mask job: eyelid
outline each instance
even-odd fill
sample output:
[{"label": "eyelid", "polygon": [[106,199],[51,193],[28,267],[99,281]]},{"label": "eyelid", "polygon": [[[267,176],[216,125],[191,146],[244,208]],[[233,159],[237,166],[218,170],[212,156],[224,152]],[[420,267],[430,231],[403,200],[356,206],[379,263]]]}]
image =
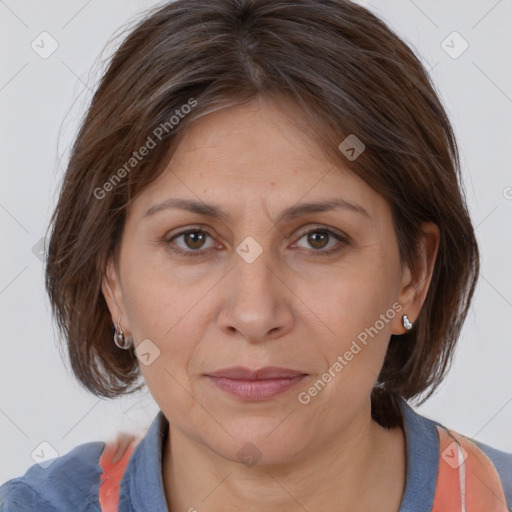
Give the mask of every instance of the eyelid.
[{"label": "eyelid", "polygon": [[327,249],[310,249],[298,247],[299,250],[308,251],[315,257],[325,257],[338,254],[347,246],[351,245],[351,239],[346,235],[328,227],[320,226],[313,226],[304,231],[297,237],[297,241],[291,246],[294,247],[299,241],[310,233],[323,232],[327,233],[331,239],[334,238],[337,242],[334,246]]},{"label": "eyelid", "polygon": [[318,224],[317,225],[313,224],[313,226],[306,229],[306,230],[302,231],[299,237],[300,238],[305,235],[311,233],[309,232],[324,231],[334,235],[338,237],[347,243],[350,243],[351,241],[350,237],[343,232],[334,228],[333,228]]},{"label": "eyelid", "polygon": [[[183,228],[178,228],[178,232],[171,235],[166,235],[163,240],[164,245],[171,245],[175,239],[190,233],[201,232],[205,234],[209,237],[218,245],[214,237],[210,234],[208,230],[201,226],[197,225],[190,225]],[[176,253],[184,255],[200,255],[205,253],[211,250],[212,248],[193,250],[185,250],[178,247],[171,249]]]},{"label": "eyelid", "polygon": [[182,235],[186,234],[190,232],[200,231],[205,233],[209,235],[212,239],[213,237],[210,233],[208,228],[203,225],[199,224],[191,224],[172,230],[171,234],[167,233],[164,237],[164,241],[169,242],[175,238]]}]

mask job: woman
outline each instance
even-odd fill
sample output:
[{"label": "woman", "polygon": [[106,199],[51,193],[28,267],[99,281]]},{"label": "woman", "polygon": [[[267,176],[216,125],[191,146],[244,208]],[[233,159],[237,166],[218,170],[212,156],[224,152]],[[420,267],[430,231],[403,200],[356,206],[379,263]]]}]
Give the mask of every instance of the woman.
[{"label": "woman", "polygon": [[474,292],[479,268],[478,248],[461,189],[457,148],[448,118],[420,62],[403,42],[368,10],[345,0],[275,2],[271,0],[179,0],[156,9],[131,32],[111,60],[76,139],[54,217],[46,273],[47,288],[57,320],[68,343],[72,367],[79,381],[97,396],[114,397],[147,386],[161,410],[143,439],[120,436],[116,443],[87,443],[54,460],[46,469],[36,466],[2,486],[3,510],[236,511],[400,511],[505,510],[512,505],[512,455],[468,439],[415,412],[406,400],[430,397],[444,377]]}]

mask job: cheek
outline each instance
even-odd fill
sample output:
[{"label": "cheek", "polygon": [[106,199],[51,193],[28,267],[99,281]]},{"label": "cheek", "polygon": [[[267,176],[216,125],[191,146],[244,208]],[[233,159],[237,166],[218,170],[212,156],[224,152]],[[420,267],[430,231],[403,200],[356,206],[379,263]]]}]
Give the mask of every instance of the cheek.
[{"label": "cheek", "polygon": [[197,348],[197,340],[201,340],[203,325],[202,302],[208,289],[212,286],[208,279],[198,283],[181,283],[169,275],[169,266],[143,255],[135,256],[129,261],[125,261],[125,273],[127,277],[123,286],[124,302],[132,335],[136,346],[151,340],[149,353],[153,350],[157,356],[148,365],[144,365],[144,359],[140,358],[139,367],[151,393],[160,405],[172,395],[175,402],[187,401],[190,397],[183,389],[190,389],[188,370]]},{"label": "cheek", "polygon": [[155,343],[162,342],[191,308],[195,297],[200,291],[188,286],[186,291],[180,284],[180,280],[174,275],[173,268],[165,258],[165,248],[150,248],[143,251],[144,243],[131,243],[132,251],[127,247],[123,270],[126,277],[123,286],[124,301],[131,328],[134,334],[135,341],[147,338],[154,339]]},{"label": "cheek", "polygon": [[[321,349],[326,371],[331,370],[336,376],[328,387],[341,399],[348,393],[369,392],[373,386],[382,365],[391,333],[393,318],[398,314],[392,307],[395,300],[397,274],[395,266],[390,264],[385,269],[382,263],[387,255],[376,251],[371,258],[360,259],[355,263],[339,270],[335,279],[331,279],[327,293],[320,290],[320,285],[308,289],[308,304],[318,315],[322,321],[322,336]],[[336,362],[341,364],[333,368]],[[306,294],[306,289],[299,293]]]},{"label": "cheek", "polygon": [[390,308],[395,300],[398,280],[396,266],[384,252],[376,249],[346,260],[343,264],[315,280],[311,279],[303,283],[302,288],[297,294],[305,299],[313,311],[317,313],[329,331],[333,334],[332,338],[341,338],[345,339],[354,337],[366,327],[370,327],[384,313]]}]

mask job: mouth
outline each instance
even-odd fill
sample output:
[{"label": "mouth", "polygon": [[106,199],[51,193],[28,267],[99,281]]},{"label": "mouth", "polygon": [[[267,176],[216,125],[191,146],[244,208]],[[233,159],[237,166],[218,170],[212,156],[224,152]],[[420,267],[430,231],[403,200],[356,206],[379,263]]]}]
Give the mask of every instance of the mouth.
[{"label": "mouth", "polygon": [[289,390],[304,380],[309,375],[302,372],[290,369],[277,367],[268,367],[252,370],[241,367],[233,367],[220,370],[206,375],[213,384],[225,392],[247,401],[259,401],[268,400],[284,392]]}]

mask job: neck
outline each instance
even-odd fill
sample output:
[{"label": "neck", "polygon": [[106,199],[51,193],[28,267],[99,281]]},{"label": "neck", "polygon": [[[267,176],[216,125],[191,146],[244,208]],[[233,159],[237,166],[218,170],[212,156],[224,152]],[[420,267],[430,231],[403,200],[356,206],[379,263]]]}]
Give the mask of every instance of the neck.
[{"label": "neck", "polygon": [[307,510],[332,510],[334,502],[338,511],[381,510],[398,510],[405,485],[405,440],[401,428],[386,430],[370,418],[370,401],[341,433],[291,460],[281,464],[247,466],[220,456],[170,424],[169,433],[165,442],[162,471],[165,491],[170,512],[178,511],[223,512],[232,510],[297,512]]}]

